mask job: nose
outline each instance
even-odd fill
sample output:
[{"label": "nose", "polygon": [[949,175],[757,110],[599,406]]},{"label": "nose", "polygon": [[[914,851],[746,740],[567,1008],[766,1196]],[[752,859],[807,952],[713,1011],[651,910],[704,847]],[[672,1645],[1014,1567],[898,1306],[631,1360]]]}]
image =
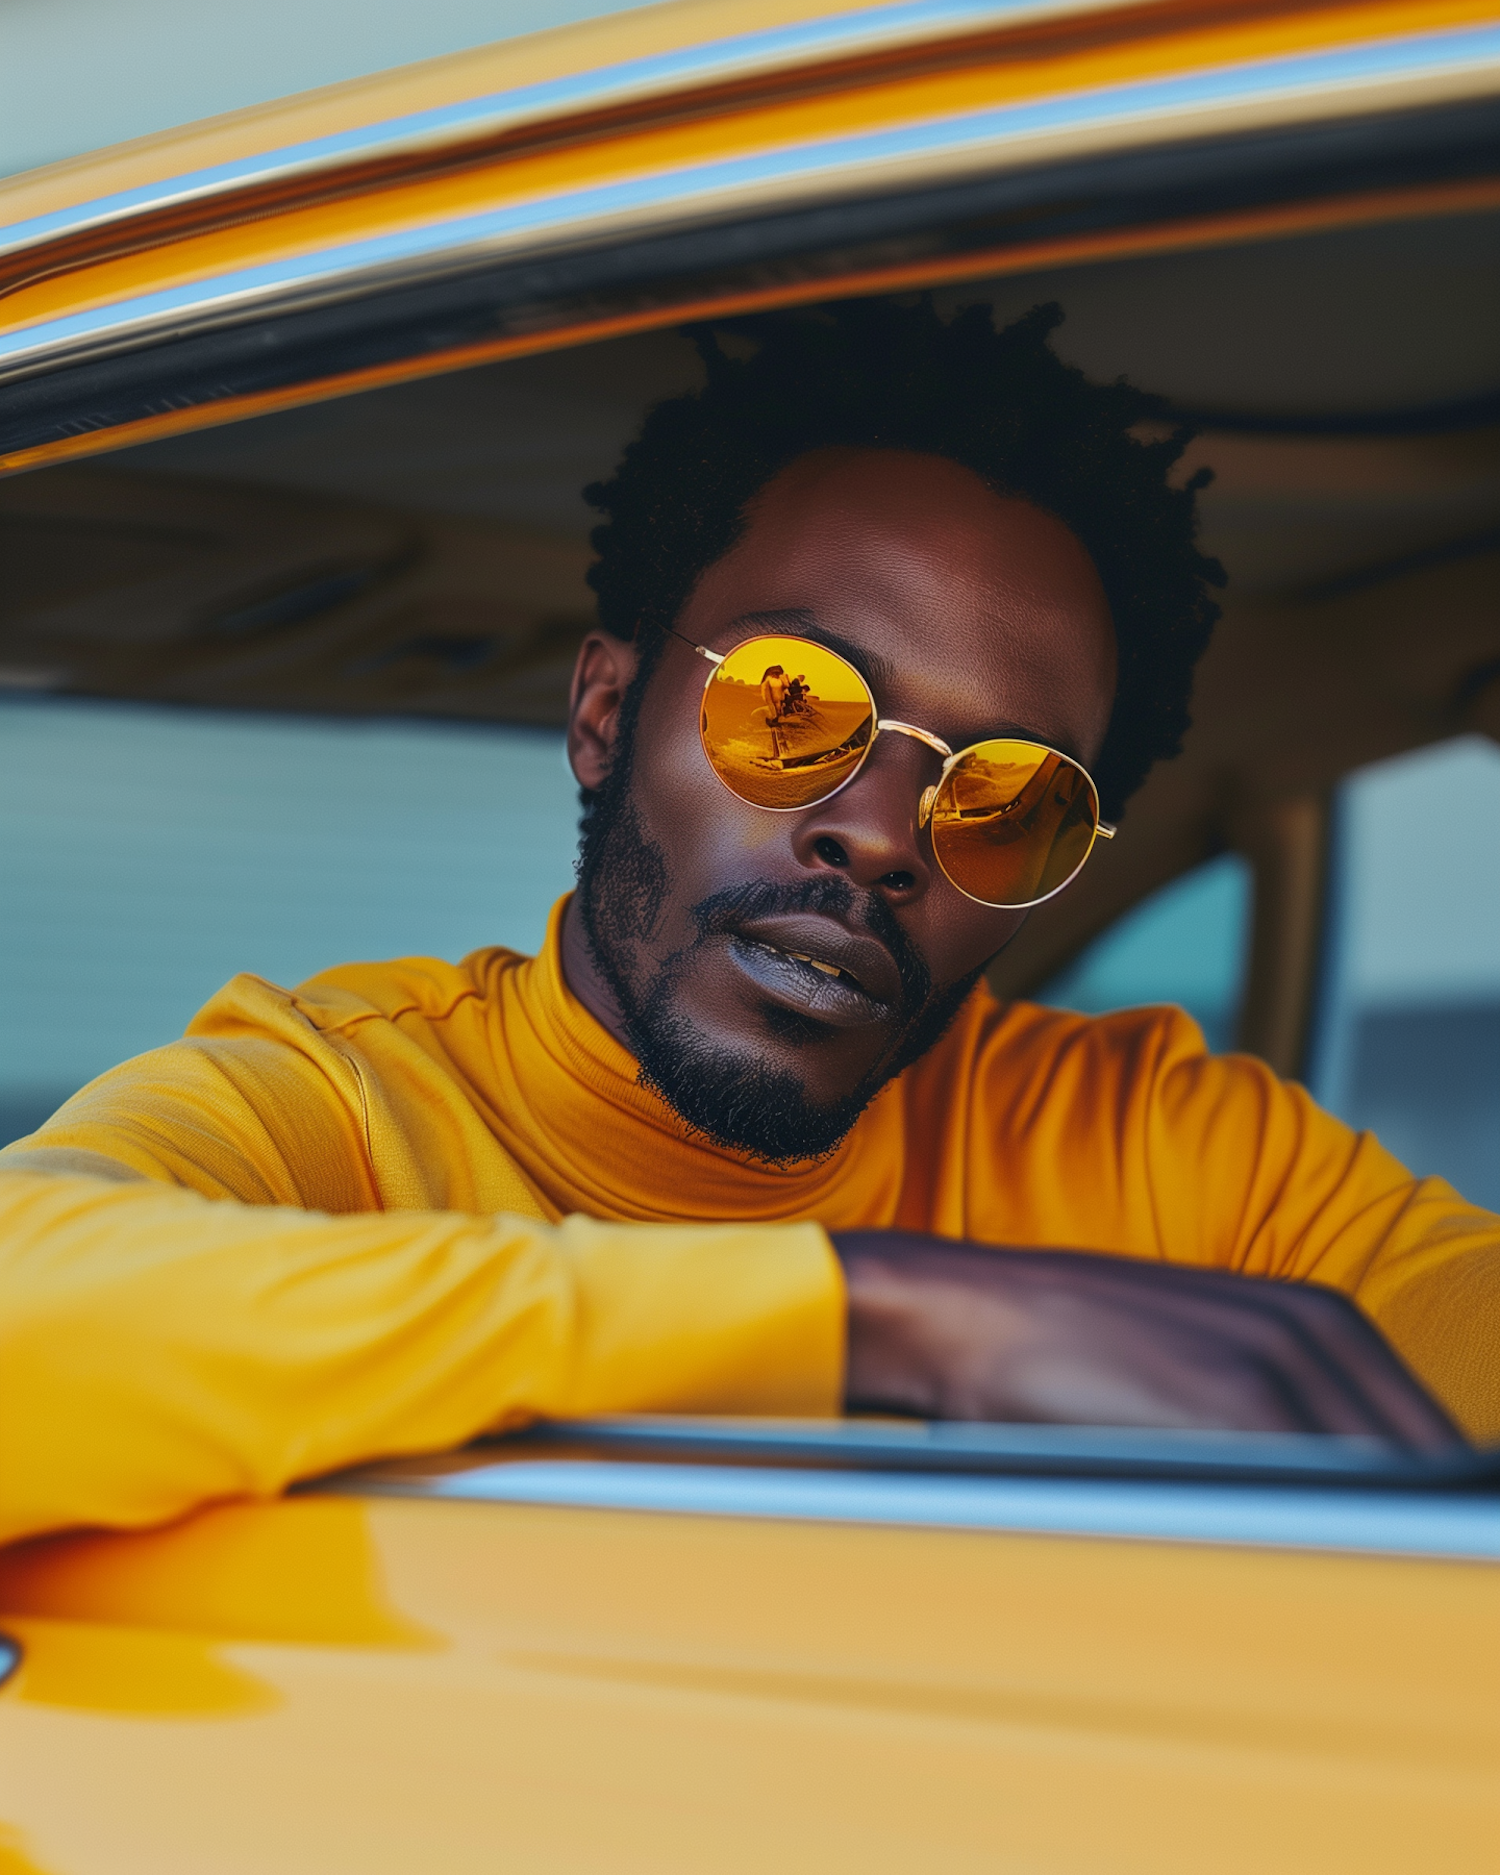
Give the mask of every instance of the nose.
[{"label": "nose", "polygon": [[799,862],[811,870],[832,869],[843,872],[854,885],[881,891],[890,900],[907,904],[922,896],[933,883],[930,843],[916,823],[922,790],[937,777],[941,765],[937,756],[910,738],[890,733],[879,736],[857,778],[829,800],[807,810],[798,820],[792,845]]}]

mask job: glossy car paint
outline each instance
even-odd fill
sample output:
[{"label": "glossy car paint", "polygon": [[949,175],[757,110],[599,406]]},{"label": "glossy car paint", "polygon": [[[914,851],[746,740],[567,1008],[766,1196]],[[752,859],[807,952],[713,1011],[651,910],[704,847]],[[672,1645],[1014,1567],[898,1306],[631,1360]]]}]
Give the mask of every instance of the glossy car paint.
[{"label": "glossy car paint", "polygon": [[302,1495],[279,1504],[222,1506],[160,1533],[55,1538],[0,1557],[0,1624],[26,1651],[0,1702],[0,1807],[31,1867],[56,1871],[343,1870],[896,1868],[1183,1871],[1483,1869],[1496,1840],[1500,1727],[1492,1664],[1500,1638],[1500,1570],[1469,1558],[882,1523],[868,1499],[855,1521],[464,1500],[462,1469],[447,1471],[449,1496]]}]

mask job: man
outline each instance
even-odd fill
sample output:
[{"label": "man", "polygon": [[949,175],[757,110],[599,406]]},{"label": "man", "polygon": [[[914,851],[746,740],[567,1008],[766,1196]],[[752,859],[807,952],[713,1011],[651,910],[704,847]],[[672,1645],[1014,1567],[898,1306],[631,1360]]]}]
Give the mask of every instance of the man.
[{"label": "man", "polygon": [[770,760],[783,761],[787,752],[782,727],[792,689],[781,664],[773,664],[767,668],[761,684],[761,695],[764,706],[764,720],[769,733],[772,753]]},{"label": "man", "polygon": [[[291,993],[238,977],[175,1044],[106,1074],[0,1162],[0,1537],[81,1522],[136,1524],[379,1454],[443,1446],[532,1416],[629,1411],[835,1413],[841,1405],[963,1417],[1370,1431],[1425,1447],[1500,1430],[1500,1221],[1404,1169],[1248,1058],[1211,1058],[1181,1012],[1146,1009],[1097,1020],[992,999],[980,973],[1158,760],[1177,749],[1218,570],[1193,549],[1193,493],[1167,481],[1181,446],[1131,436],[1153,402],[1124,386],[1094,387],[1050,353],[1045,310],[998,334],[980,309],[945,325],[931,310],[869,303],[761,326],[755,356],[730,359],[706,336],[707,390],[659,406],[596,502],[600,623],[577,660],[568,749],[587,804],[579,879],[535,961],[502,952],[336,969]],[[732,722],[759,713],[761,672],[797,667],[828,726],[826,746],[753,760],[736,752]]]}]

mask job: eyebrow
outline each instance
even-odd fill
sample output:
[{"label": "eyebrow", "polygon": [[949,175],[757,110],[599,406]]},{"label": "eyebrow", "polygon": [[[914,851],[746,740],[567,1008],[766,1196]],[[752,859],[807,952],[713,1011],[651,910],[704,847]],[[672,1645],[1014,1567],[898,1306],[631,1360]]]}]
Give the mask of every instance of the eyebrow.
[{"label": "eyebrow", "polygon": [[[889,660],[819,625],[811,612],[801,607],[744,613],[730,621],[731,630],[742,627],[795,634],[821,644],[843,657],[863,675],[872,687],[890,688],[899,668]],[[991,738],[1013,737],[1051,747],[1074,761],[1082,759],[1064,742],[1050,738],[1034,728],[1006,719],[996,722],[985,735],[970,738],[958,747]]]}]

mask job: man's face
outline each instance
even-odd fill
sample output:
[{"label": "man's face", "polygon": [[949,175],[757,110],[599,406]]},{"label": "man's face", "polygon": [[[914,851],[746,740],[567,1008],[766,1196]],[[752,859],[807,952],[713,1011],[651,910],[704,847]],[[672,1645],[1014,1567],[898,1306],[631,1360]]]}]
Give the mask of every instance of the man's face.
[{"label": "man's face", "polygon": [[[686,644],[670,640],[642,696],[631,758],[608,786],[620,697],[634,667],[633,650],[597,634],[581,653],[569,747],[577,775],[605,795],[585,845],[575,926],[564,954],[572,986],[641,1059],[644,1075],[702,1133],[775,1161],[828,1151],[879,1087],[934,1040],[984,966],[1018,929],[1025,913],[989,909],[963,896],[942,874],[917,815],[923,789],[938,778],[940,757],[910,737],[882,734],[854,782],[807,810],[769,813],[740,801],[713,775],[700,746],[697,716],[708,667]],[[677,622],[686,638],[723,654],[760,631],[796,632],[842,651],[871,681],[880,715],[929,729],[955,749],[996,734],[1023,733],[1092,765],[1108,724],[1117,674],[1113,628],[1099,578],[1085,549],[1062,523],[1025,502],[995,495],[972,473],[944,459],[905,452],[834,449],[801,457],[755,498],[742,539],[702,576]]]}]

